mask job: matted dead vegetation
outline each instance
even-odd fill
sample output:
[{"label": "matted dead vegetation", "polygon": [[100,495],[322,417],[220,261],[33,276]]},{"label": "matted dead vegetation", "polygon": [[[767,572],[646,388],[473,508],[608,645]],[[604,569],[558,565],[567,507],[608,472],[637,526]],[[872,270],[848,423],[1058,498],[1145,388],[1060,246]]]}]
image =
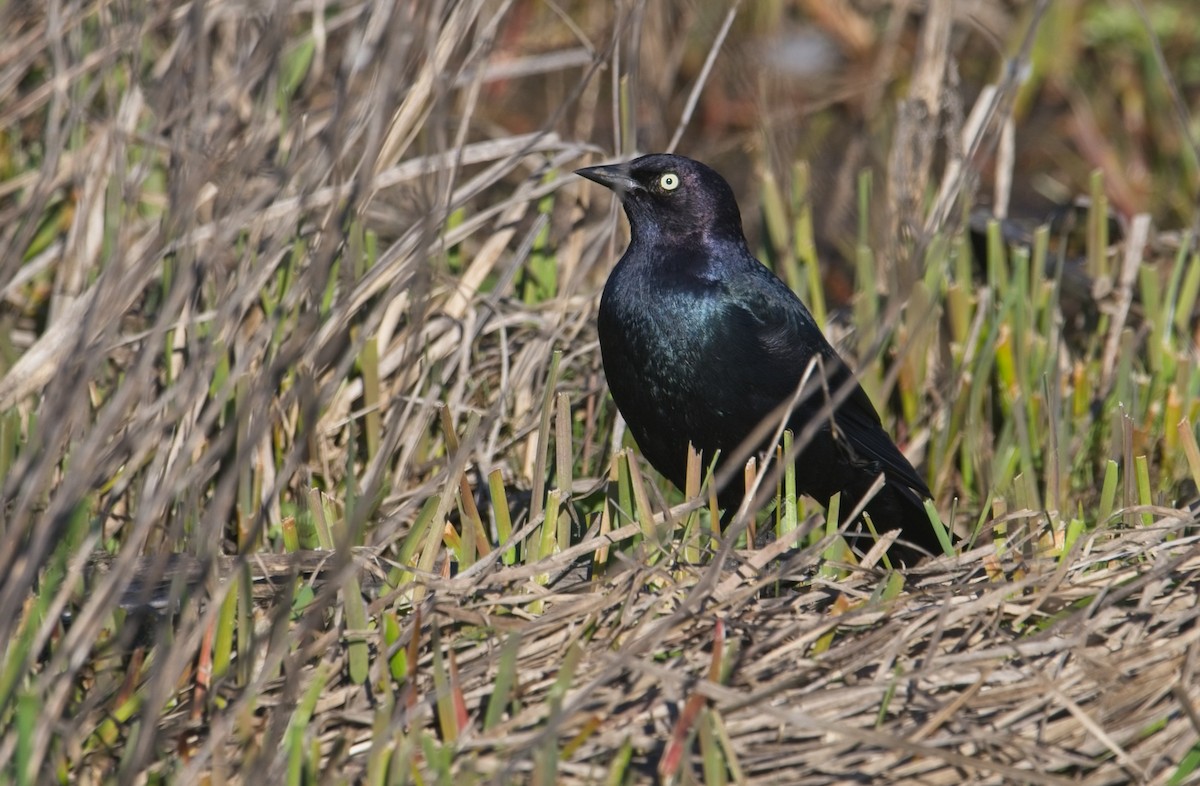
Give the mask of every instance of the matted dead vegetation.
[{"label": "matted dead vegetation", "polygon": [[[1200,383],[1192,317],[1200,274],[1190,235],[1154,229],[1195,220],[1188,123],[1137,126],[1152,177],[1118,167],[1093,180],[1080,263],[1065,249],[1056,275],[1046,234],[1021,238],[1006,252],[999,224],[973,269],[966,215],[986,181],[999,215],[1028,178],[1018,164],[1038,145],[1013,143],[1042,85],[1105,63],[1102,44],[1076,41],[1077,64],[1028,68],[1054,48],[1037,37],[1085,20],[1093,38],[1119,28],[1089,4],[951,3],[823,3],[562,5],[488,1],[255,6],[154,1],[137,5],[78,2],[4,9],[8,40],[0,45],[0,466],[0,773],[12,782],[337,782],[1186,783],[1200,771],[1197,521],[1182,505],[1200,478]],[[608,152],[675,146],[695,157],[738,161],[753,240],[825,320],[853,273],[852,332],[829,319],[895,431],[926,468],[942,515],[970,544],[903,576],[845,552],[811,506],[783,497],[756,525],[782,530],[772,545],[750,549],[738,526],[715,537],[704,501],[689,502],[638,467],[605,390],[593,328],[596,294],[622,240],[612,211],[569,173]],[[1175,83],[1173,54],[1185,48],[1131,2],[1128,29],[1148,31],[1145,62],[1165,63],[1148,105],[1185,116],[1196,85]],[[1094,133],[1106,119],[1078,79],[1068,135],[1088,162],[1127,159]],[[834,75],[795,77],[794,42],[769,33],[812,28],[838,47]],[[970,60],[980,40],[994,42],[983,77]],[[1069,161],[1051,176],[1075,184]]]}]

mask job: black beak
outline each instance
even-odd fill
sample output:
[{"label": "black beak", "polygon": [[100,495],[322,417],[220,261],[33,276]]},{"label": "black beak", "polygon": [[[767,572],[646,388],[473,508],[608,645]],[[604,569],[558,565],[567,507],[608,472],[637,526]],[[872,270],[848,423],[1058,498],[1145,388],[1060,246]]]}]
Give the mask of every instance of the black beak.
[{"label": "black beak", "polygon": [[642,185],[632,177],[625,164],[615,164],[578,169],[574,172],[578,175],[611,189],[620,197],[626,193],[642,189]]}]

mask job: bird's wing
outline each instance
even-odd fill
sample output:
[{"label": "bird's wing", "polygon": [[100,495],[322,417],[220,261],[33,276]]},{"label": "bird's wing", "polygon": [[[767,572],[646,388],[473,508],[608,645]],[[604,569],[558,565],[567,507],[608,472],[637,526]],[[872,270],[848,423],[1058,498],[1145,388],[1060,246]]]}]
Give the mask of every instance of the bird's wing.
[{"label": "bird's wing", "polygon": [[763,398],[776,404],[793,394],[814,358],[819,358],[819,364],[810,378],[819,388],[798,407],[798,416],[793,421],[806,422],[821,410],[827,393],[834,396],[843,384],[853,385],[834,418],[840,442],[854,463],[875,464],[887,477],[929,497],[926,485],[883,428],[879,415],[867,394],[853,378],[853,373],[824,337],[807,308],[784,283],[764,268],[766,275],[742,284],[730,284],[730,308],[743,312],[735,319],[754,328],[746,334],[753,337],[752,343],[744,341],[738,350],[756,373],[750,376],[751,384]]},{"label": "bird's wing", "polygon": [[847,401],[837,412],[836,421],[841,432],[854,435],[848,441],[850,449],[858,458],[877,464],[889,480],[908,487],[924,497],[932,496],[925,482],[918,474],[883,428],[878,414],[864,390],[855,382],[855,389]]}]

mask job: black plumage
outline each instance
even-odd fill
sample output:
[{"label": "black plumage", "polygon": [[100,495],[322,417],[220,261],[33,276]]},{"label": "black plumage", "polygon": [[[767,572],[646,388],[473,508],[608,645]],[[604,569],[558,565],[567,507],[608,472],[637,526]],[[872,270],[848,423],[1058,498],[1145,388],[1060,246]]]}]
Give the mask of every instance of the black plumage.
[{"label": "black plumage", "polygon": [[[883,429],[878,414],[799,298],[748,250],[735,197],[727,182],[710,167],[680,156],[655,153],[624,164],[581,169],[576,173],[615,191],[631,224],[631,242],[604,286],[598,325],[603,364],[613,398],[649,463],[679,487],[684,487],[689,440],[709,461],[717,450],[727,459],[774,410],[791,400],[811,365],[810,381],[787,423],[797,437],[828,408],[827,403],[843,384],[848,392],[831,421],[827,417],[795,461],[798,489],[826,505],[834,493],[843,492],[842,510],[852,508],[882,472],[886,483],[866,508],[878,530],[901,528],[904,543],[892,553],[909,563],[922,552],[939,553],[938,541],[922,505],[930,490]],[[740,503],[744,489],[739,475],[720,492],[719,501],[728,510]]]}]

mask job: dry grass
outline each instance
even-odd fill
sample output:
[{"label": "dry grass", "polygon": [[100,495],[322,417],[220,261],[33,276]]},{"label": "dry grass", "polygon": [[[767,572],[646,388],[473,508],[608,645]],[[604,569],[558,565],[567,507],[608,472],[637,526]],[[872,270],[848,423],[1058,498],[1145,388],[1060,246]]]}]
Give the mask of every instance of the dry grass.
[{"label": "dry grass", "polygon": [[[755,45],[792,18],[782,2],[714,9],[683,3],[556,5],[473,0],[250,8],[231,3],[59,4],[5,8],[0,63],[0,475],[0,773],[11,782],[860,782],[1183,783],[1200,771],[1196,607],[1200,575],[1195,518],[1176,507],[1200,472],[1194,429],[1200,397],[1192,317],[1200,279],[1191,241],[1135,220],[1125,243],[1109,243],[1104,200],[1176,220],[1192,195],[1172,170],[1161,195],[1140,202],[1137,179],[1095,181],[1083,277],[1102,317],[1070,336],[1046,256],[991,251],[975,276],[960,221],[985,175],[1005,208],[1021,174],[1011,138],[1035,89],[1071,73],[1034,35],[1073,21],[1042,5],[932,3],[919,18],[893,3],[802,4],[843,54],[836,80],[782,78],[781,50]],[[875,400],[896,403],[889,420],[927,467],[943,518],[973,543],[906,576],[853,563],[815,518],[765,549],[747,549],[736,531],[712,538],[703,502],[685,502],[632,461],[603,381],[593,327],[595,296],[621,240],[602,198],[569,174],[603,152],[665,147],[701,158],[755,160],[759,196],[742,202],[757,244],[826,319],[814,239],[856,237],[844,255],[858,279],[857,332],[846,337]],[[964,102],[955,67],[969,26],[982,26],[1037,76],[996,68],[977,98]],[[1125,160],[1091,132],[1105,118],[1092,94],[1072,96],[1084,160]],[[1185,131],[1153,128],[1153,154],[1196,162]],[[860,166],[889,161],[882,187],[855,189]],[[1163,73],[1162,107],[1189,98]],[[877,110],[904,97],[898,120]],[[838,143],[832,164],[813,151]]]}]

